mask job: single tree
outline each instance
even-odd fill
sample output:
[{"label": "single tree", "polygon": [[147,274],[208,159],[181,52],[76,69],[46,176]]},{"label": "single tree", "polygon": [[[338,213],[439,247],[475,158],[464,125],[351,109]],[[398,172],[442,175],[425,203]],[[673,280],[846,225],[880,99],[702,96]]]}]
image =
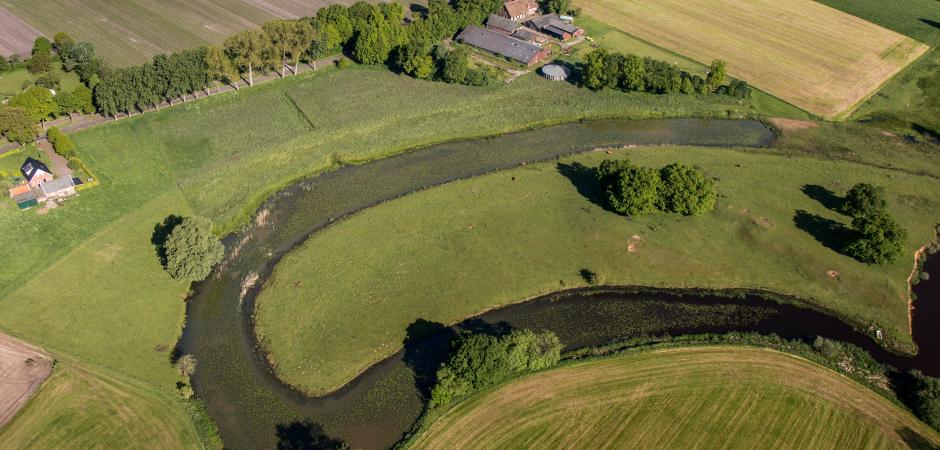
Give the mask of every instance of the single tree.
[{"label": "single tree", "polygon": [[869,214],[855,217],[852,222],[852,240],[846,247],[846,254],[868,264],[885,264],[894,260],[903,252],[908,233],[885,211],[875,211]]},{"label": "single tree", "polygon": [[247,70],[249,86],[253,86],[253,69],[262,63],[264,54],[271,45],[265,33],[260,30],[245,30],[232,36],[225,41],[224,46],[226,52],[233,63],[243,73]]},{"label": "single tree", "polygon": [[600,48],[592,51],[585,56],[581,64],[582,80],[582,85],[592,90],[599,90],[609,85],[609,75],[607,71],[607,64],[608,52],[604,49]]},{"label": "single tree", "polygon": [[660,187],[659,208],[664,211],[686,215],[700,215],[712,210],[716,204],[717,195],[713,183],[705,178],[702,172],[685,164],[675,163],[661,169],[660,174],[662,182]]},{"label": "single tree", "polygon": [[720,86],[724,84],[727,74],[727,67],[725,62],[721,60],[714,60],[711,65],[705,81],[709,91],[713,92]]},{"label": "single tree", "polygon": [[36,131],[35,126],[35,122],[31,120],[29,114],[22,108],[7,106],[0,106],[0,134],[10,142],[16,142],[24,145],[32,141],[35,137]]},{"label": "single tree", "polygon": [[185,217],[173,230],[167,239],[165,245],[165,249],[167,261],[167,270],[173,278],[197,281],[205,279],[209,274],[213,266],[220,261],[224,255],[224,248],[220,241],[212,232],[212,224],[208,219],[197,217]]},{"label": "single tree", "polygon": [[633,165],[626,161],[604,161],[598,169],[598,176],[610,207],[617,212],[629,216],[641,215],[655,211],[659,198],[659,193],[661,181],[659,173],[652,169]]},{"label": "single tree", "polygon": [[[218,46],[207,46],[205,60],[206,58],[207,71],[210,78],[221,83],[232,83],[236,90],[239,88],[236,78],[237,74],[230,61],[226,55],[224,49]],[[217,88],[217,92],[221,92],[221,84]]]},{"label": "single tree", "polygon": [[842,210],[845,214],[854,217],[869,215],[878,211],[886,210],[887,202],[885,198],[885,190],[882,186],[877,186],[867,183],[858,183],[851,188],[847,193],[843,201]]},{"label": "single tree", "polygon": [[8,101],[9,105],[15,107],[23,108],[34,123],[40,122],[45,129],[45,121],[55,116],[59,112],[59,107],[49,89],[41,87],[35,86],[28,89],[24,92],[15,96]]},{"label": "single tree", "polygon": [[63,52],[67,52],[71,47],[75,45],[75,41],[67,34],[64,32],[59,32],[54,35],[52,46],[53,50],[57,53],[61,55]]},{"label": "single tree", "polygon": [[309,22],[302,20],[292,21],[291,27],[291,31],[286,42],[287,49],[290,60],[293,64],[293,74],[297,76],[300,61],[309,49],[316,38],[316,32],[313,26]]},{"label": "single tree", "polygon": [[40,51],[40,52],[33,54],[27,63],[27,70],[31,73],[36,74],[50,71],[52,67],[52,56],[50,51]]},{"label": "single tree", "polygon": [[52,44],[47,37],[41,36],[35,39],[31,54],[35,55],[39,53],[51,53],[52,49]]}]

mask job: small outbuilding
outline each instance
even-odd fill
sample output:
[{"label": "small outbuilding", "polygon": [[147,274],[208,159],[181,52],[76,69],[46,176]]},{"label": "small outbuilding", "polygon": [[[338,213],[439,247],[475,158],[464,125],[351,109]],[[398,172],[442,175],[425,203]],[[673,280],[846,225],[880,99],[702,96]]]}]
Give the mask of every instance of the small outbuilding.
[{"label": "small outbuilding", "polygon": [[53,180],[53,175],[51,171],[43,162],[30,157],[28,157],[21,167],[21,171],[29,186],[33,187],[37,187],[41,184]]},{"label": "small outbuilding", "polygon": [[530,15],[538,13],[539,7],[538,1],[530,0],[513,0],[505,3],[501,13],[501,15],[510,20],[520,20]]},{"label": "small outbuilding", "polygon": [[584,30],[562,20],[559,15],[553,13],[533,19],[527,22],[528,26],[541,32],[559,39],[565,41],[575,36],[580,36],[584,34]]},{"label": "small outbuilding", "polygon": [[540,69],[543,76],[548,79],[554,81],[562,81],[567,80],[570,76],[571,72],[569,68],[565,66],[558,64],[549,64],[544,66]]},{"label": "small outbuilding", "polygon": [[27,183],[10,189],[9,194],[11,198],[17,205],[19,209],[27,209],[38,204],[38,195]]}]

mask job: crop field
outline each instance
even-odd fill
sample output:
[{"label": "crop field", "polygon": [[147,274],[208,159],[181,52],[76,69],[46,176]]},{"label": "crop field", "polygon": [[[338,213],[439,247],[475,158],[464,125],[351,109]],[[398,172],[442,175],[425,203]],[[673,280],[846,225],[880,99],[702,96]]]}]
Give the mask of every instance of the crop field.
[{"label": "crop field", "polygon": [[0,55],[4,56],[19,55],[24,56],[30,54],[34,41],[37,37],[42,36],[40,32],[9,11],[3,7],[3,3],[0,3],[0,30],[4,30],[0,36]]},{"label": "crop field", "polygon": [[0,428],[0,442],[4,448],[27,449],[154,448],[197,449],[203,446],[188,414],[184,401],[169,391],[155,390],[152,385],[87,367],[71,361],[58,360],[53,373],[16,417],[4,427]]},{"label": "crop field", "polygon": [[[74,39],[93,42],[99,55],[114,66],[126,66],[147,62],[156,54],[174,52],[212,43],[217,44],[233,33],[243,29],[258,27],[268,20],[313,15],[320,7],[334,3],[352,4],[351,0],[171,0],[166,1],[132,0],[121,1],[103,0],[72,1],[68,0],[0,0],[0,25],[15,24],[16,17],[50,37],[61,31],[68,32]],[[7,33],[5,28],[0,38],[0,48],[22,46],[25,33]],[[27,50],[33,46],[30,38]]]},{"label": "crop field", "polygon": [[577,2],[587,15],[657,45],[706,64],[715,59],[727,60],[730,75],[747,81],[758,88],[819,116],[832,119],[845,118],[859,104],[880,88],[884,83],[928,50],[927,46],[905,36],[809,0],[759,0],[744,2],[729,0],[708,0],[691,3],[680,0],[593,0]]},{"label": "crop field", "polygon": [[482,449],[526,448],[568,448],[577,449],[630,448],[656,449],[661,448],[774,448],[779,449],[834,448],[873,449],[898,448],[933,448],[940,444],[940,436],[903,409],[844,376],[800,358],[768,350],[750,348],[708,347],[656,351],[578,363],[523,377],[454,405],[428,424],[410,447],[417,449],[477,448]]},{"label": "crop field", "polygon": [[[409,325],[419,319],[451,324],[487,310],[565,288],[586,285],[579,272],[586,268],[599,274],[602,283],[664,287],[753,288],[791,294],[862,323],[874,323],[903,344],[909,345],[907,283],[916,249],[933,237],[933,225],[940,222],[940,187],[933,178],[904,175],[851,163],[776,156],[773,151],[670,147],[644,147],[607,152],[595,152],[491,174],[426,190],[366,210],[319,232],[281,261],[256,300],[258,333],[283,379],[310,392],[321,393],[340,387],[363,370],[399,349]],[[595,204],[591,168],[607,158],[628,158],[635,163],[656,168],[677,161],[701,167],[707,177],[716,179],[720,199],[715,211],[698,218],[661,214],[626,219]],[[864,181],[887,187],[894,215],[911,232],[905,255],[888,266],[869,266],[825,247],[824,229],[850,221],[803,192],[806,185],[841,196],[853,184]]]}]

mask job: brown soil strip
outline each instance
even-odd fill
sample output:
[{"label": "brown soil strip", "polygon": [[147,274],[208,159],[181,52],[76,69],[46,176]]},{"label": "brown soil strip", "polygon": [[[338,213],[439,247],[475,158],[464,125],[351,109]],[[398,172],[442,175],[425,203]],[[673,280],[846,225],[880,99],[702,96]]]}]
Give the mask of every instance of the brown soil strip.
[{"label": "brown soil strip", "polygon": [[52,372],[53,362],[52,358],[39,349],[9,336],[0,333],[0,428],[10,421],[25,404],[42,383]]},{"label": "brown soil strip", "polygon": [[0,34],[0,54],[5,56],[18,55],[24,56],[30,54],[35,39],[43,34],[6,9],[0,6],[0,30],[4,30]]}]

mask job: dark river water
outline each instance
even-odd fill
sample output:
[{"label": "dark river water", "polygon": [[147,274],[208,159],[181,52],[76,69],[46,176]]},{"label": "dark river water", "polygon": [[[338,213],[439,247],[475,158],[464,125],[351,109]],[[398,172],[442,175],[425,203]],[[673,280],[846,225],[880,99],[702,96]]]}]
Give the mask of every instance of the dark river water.
[{"label": "dark river water", "polygon": [[[227,257],[214,276],[198,285],[188,304],[187,323],[178,351],[194,354],[199,362],[192,386],[218,424],[226,448],[273,448],[279,445],[315,447],[346,441],[352,448],[387,448],[399,440],[421,413],[434,370],[447,352],[453,329],[419,319],[409,327],[403,350],[378,364],[340,390],[326,397],[310,398],[279,382],[257,353],[250,317],[256,292],[281,257],[312,234],[341,217],[378,203],[427,187],[528,162],[545,160],[602,147],[663,144],[709,146],[764,147],[774,142],[774,133],[760,122],[687,119],[637,121],[603,121],[568,124],[485,139],[436,145],[359,166],[350,166],[303,181],[275,195],[260,208],[254,224],[226,239]],[[935,259],[928,263],[928,273],[934,265],[938,276],[915,287],[919,297],[914,318],[914,337],[922,352],[911,359],[884,351],[874,340],[832,316],[787,304],[779,304],[751,295],[729,297],[724,293],[677,293],[625,290],[602,292],[575,291],[559,293],[486,313],[456,326],[464,329],[489,330],[513,327],[554,330],[569,349],[598,345],[635,336],[735,331],[774,333],[787,338],[822,336],[861,345],[881,361],[902,368],[917,368],[940,377],[940,328],[927,325],[929,318],[940,318],[940,263]]]}]

